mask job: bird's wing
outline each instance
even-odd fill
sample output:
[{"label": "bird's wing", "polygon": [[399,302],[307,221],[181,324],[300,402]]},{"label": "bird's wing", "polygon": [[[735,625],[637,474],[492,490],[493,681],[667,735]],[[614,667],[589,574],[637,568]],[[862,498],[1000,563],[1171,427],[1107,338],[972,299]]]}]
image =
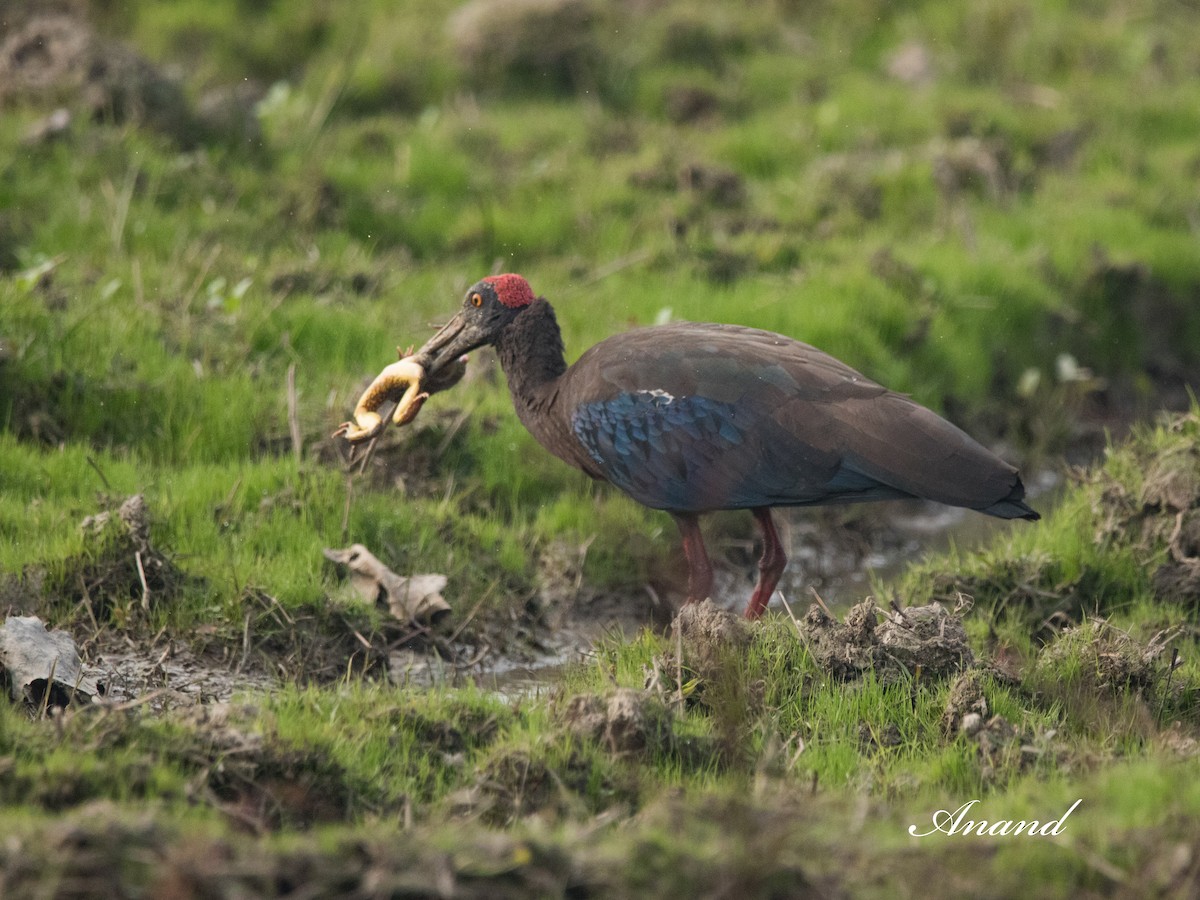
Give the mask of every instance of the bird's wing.
[{"label": "bird's wing", "polygon": [[626,333],[595,346],[573,366],[566,397],[572,431],[601,475],[652,508],[683,510],[832,503],[915,496],[982,509],[1010,497],[1019,481],[1016,472],[951,424],[907,398],[887,390],[821,350],[777,334],[737,326],[678,324]]},{"label": "bird's wing", "polygon": [[[673,325],[627,333],[593,348],[576,363],[568,381],[571,428],[597,470],[610,481],[648,506],[678,510],[698,510],[825,501],[827,486],[838,474],[838,455],[815,442],[804,443],[781,431],[773,416],[786,401],[829,402],[844,396],[874,396],[884,390],[826,354],[781,336],[736,326]],[[867,491],[878,487],[872,482],[854,488]]]},{"label": "bird's wing", "polygon": [[[889,391],[869,400],[850,398],[829,411],[826,427],[839,449],[842,470],[890,486],[905,495],[924,498],[951,505],[971,508],[1006,517],[1025,516],[1033,512],[1019,502],[1024,494],[1018,472],[956,426],[906,397]],[[781,412],[777,419],[784,430],[795,435],[812,412],[799,403]]]}]

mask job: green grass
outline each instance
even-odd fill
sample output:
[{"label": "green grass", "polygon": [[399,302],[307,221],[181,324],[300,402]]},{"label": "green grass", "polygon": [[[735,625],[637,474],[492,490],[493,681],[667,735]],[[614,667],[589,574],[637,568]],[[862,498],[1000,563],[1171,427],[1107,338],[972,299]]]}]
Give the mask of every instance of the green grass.
[{"label": "green grass", "polygon": [[[441,3],[178,3],[84,4],[96,27],[183,74],[188,102],[247,78],[261,88],[260,141],[216,134],[196,146],[155,121],[98,119],[72,97],[73,125],[61,140],[27,143],[25,131],[51,109],[38,97],[9,98],[0,117],[0,605],[91,636],[179,642],[224,659],[304,640],[309,627],[384,645],[382,615],[353,600],[320,551],[362,541],[399,572],[442,572],[465,639],[521,645],[538,627],[542,561],[581,548],[586,588],[628,598],[671,582],[677,541],[671,521],[550,460],[514,418],[502,379],[483,374],[432,400],[414,426],[390,437],[364,475],[349,477],[327,436],[350,412],[364,381],[451,313],[468,284],[495,270],[522,271],[556,305],[570,359],[608,335],[669,318],[754,324],[815,344],[1033,463],[1061,451],[1075,417],[1107,402],[1146,407],[1200,369],[1195,135],[1200,127],[1200,34],[1186,3],[877,3],[664,3],[618,15],[603,5],[565,40],[531,39],[513,4],[499,3],[480,59]],[[594,662],[567,673],[553,699],[507,703],[474,688],[411,692],[345,678],[341,661],[309,674],[232,714],[234,736],[180,713],[84,712],[52,725],[0,708],[0,815],[31,837],[35,863],[51,818],[109,801],[137,849],[158,839],[132,821],[141,806],[161,828],[224,841],[231,826],[274,832],[228,853],[309,853],[344,862],[346,840],[431,872],[453,855],[460,825],[470,852],[533,893],[553,893],[535,875],[671,896],[733,884],[765,895],[799,871],[866,895],[893,896],[908,882],[1011,895],[1034,880],[1062,896],[1142,883],[1180,892],[1166,849],[1196,837],[1195,758],[1171,743],[1196,731],[1194,607],[1184,596],[1164,601],[1155,575],[1170,558],[1170,517],[1143,502],[1161,460],[1198,441],[1195,412],[1168,431],[1145,430],[1064,495],[1057,513],[982,550],[934,557],[876,593],[908,604],[973,595],[967,625],[977,654],[1016,660],[1019,678],[984,677],[987,700],[1033,750],[986,757],[966,738],[939,731],[950,685],[930,680],[838,682],[821,671],[785,619],[768,621],[745,654],[688,679],[689,702],[672,713],[670,740],[644,754],[622,755],[571,734],[561,714],[572,695],[643,686],[647,668],[674,657],[669,635],[599,642]],[[906,824],[976,794],[1005,815],[1039,815],[1085,797],[1068,842],[967,847],[911,843]],[[1097,690],[1095,657],[1076,633],[1048,672],[1036,661],[1059,641],[1065,617],[1074,623],[1102,618],[1139,641],[1177,625],[1181,668],[1149,690]],[[177,580],[150,608],[79,522],[138,491],[147,495],[153,543]],[[908,41],[923,46],[933,68],[929,83],[909,86],[885,74],[892,53]],[[1063,354],[1090,370],[1108,394],[1058,379]],[[322,804],[280,791],[278,781],[299,780]],[[97,576],[94,598],[77,588],[81,572]]]}]

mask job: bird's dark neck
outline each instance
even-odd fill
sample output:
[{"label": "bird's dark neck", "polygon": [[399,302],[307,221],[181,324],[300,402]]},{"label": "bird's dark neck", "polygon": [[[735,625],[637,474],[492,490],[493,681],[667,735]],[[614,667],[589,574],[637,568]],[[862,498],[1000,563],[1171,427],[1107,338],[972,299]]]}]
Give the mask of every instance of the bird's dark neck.
[{"label": "bird's dark neck", "polygon": [[559,388],[568,369],[560,330],[552,307],[544,299],[538,299],[521,311],[494,342],[502,368],[505,373],[518,417],[535,438],[549,451],[570,464],[584,469],[586,463],[580,459],[577,443],[571,435],[569,417],[559,403]]},{"label": "bird's dark neck", "polygon": [[521,311],[511,323],[501,331],[494,343],[512,395],[519,409],[523,404],[534,403],[546,393],[553,390],[553,385],[567,369],[561,333],[552,306],[543,299],[538,299]]}]

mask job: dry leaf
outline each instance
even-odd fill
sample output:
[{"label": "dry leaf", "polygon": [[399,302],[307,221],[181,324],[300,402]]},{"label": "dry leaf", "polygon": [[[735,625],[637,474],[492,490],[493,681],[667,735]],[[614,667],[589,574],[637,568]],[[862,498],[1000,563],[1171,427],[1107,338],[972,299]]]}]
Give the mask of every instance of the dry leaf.
[{"label": "dry leaf", "polygon": [[433,625],[450,613],[451,608],[441,593],[447,583],[447,577],[439,574],[419,574],[406,577],[397,575],[361,544],[355,544],[343,550],[324,549],[323,555],[331,561],[347,567],[352,585],[365,600],[386,604],[394,617],[402,621]]}]

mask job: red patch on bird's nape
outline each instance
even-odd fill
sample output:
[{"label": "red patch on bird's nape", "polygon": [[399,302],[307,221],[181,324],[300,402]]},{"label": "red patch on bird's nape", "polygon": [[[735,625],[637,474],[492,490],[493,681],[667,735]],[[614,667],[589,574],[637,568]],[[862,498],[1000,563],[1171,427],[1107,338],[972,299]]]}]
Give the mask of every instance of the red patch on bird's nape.
[{"label": "red patch on bird's nape", "polygon": [[484,278],[483,281],[493,287],[499,301],[509,308],[518,308],[526,306],[533,302],[535,296],[529,284],[525,278],[517,274],[503,274]]}]

